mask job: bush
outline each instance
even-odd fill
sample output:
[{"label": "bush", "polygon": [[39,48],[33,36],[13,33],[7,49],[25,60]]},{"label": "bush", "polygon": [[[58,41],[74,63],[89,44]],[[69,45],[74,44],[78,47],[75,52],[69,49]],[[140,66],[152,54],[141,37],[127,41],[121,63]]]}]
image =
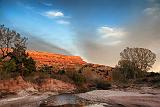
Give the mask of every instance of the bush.
[{"label": "bush", "polygon": [[39,73],[40,72],[44,72],[50,74],[51,74],[52,70],[53,72],[53,67],[52,66],[44,65],[38,68]]},{"label": "bush", "polygon": [[127,82],[131,79],[135,79],[144,77],[146,73],[147,72],[145,72],[141,70],[137,67],[134,65],[135,64],[127,60],[120,60],[118,64],[119,65],[115,67],[115,68],[112,72],[112,77],[113,81],[120,82]]},{"label": "bush", "polygon": [[146,76],[149,77],[153,77],[160,76],[160,73],[152,72],[148,72]]},{"label": "bush", "polygon": [[60,70],[59,69],[58,74],[62,75],[65,74],[65,70]]},{"label": "bush", "polygon": [[45,82],[45,78],[41,77],[37,78],[32,80],[32,81],[34,84],[41,85],[41,83]]},{"label": "bush", "polygon": [[38,72],[37,73],[39,77],[39,78],[43,79],[48,78],[50,78],[53,70],[53,67],[51,66],[46,65],[42,65],[42,66],[38,68]]},{"label": "bush", "polygon": [[102,80],[96,80],[96,88],[99,89],[107,90],[111,88],[111,84],[106,81]]},{"label": "bush", "polygon": [[14,59],[11,60],[6,61],[2,61],[1,59],[0,66],[0,78],[1,80],[5,80],[11,78],[15,78],[20,75],[18,74],[20,73],[16,72],[16,64]]},{"label": "bush", "polygon": [[11,76],[8,72],[4,71],[0,71],[0,80],[6,80],[10,78],[11,78]]},{"label": "bush", "polygon": [[9,72],[9,73],[5,71],[0,71],[0,80],[7,80],[11,78],[15,78],[19,76],[19,73],[15,72]]},{"label": "bush", "polygon": [[68,70],[67,75],[70,79],[74,81],[75,84],[82,84],[86,82],[86,79],[82,74],[75,71],[69,71]]},{"label": "bush", "polygon": [[155,75],[157,76],[146,77],[140,78],[133,80],[133,83],[136,84],[143,84],[157,88],[160,88],[160,75]]},{"label": "bush", "polygon": [[85,82],[86,80],[83,76],[77,73],[74,73],[73,78],[72,76],[73,81],[77,84],[81,84]]},{"label": "bush", "polygon": [[11,72],[15,72],[16,70],[16,63],[14,59],[11,60],[2,62],[2,70],[9,73]]},{"label": "bush", "polygon": [[120,54],[121,58],[121,60],[126,60],[131,62],[142,71],[148,71],[151,67],[152,69],[152,67],[156,60],[156,54],[151,51],[151,50],[143,48],[131,48],[127,47],[127,48],[123,50]]},{"label": "bush", "polygon": [[59,80],[70,83],[74,83],[72,79],[71,81],[71,77],[70,79],[67,75],[56,74],[55,72],[55,74],[51,74],[50,77],[51,78]]},{"label": "bush", "polygon": [[24,69],[23,76],[28,76],[33,75],[36,70],[36,62],[30,57],[26,58],[25,58],[23,62],[24,62]]}]

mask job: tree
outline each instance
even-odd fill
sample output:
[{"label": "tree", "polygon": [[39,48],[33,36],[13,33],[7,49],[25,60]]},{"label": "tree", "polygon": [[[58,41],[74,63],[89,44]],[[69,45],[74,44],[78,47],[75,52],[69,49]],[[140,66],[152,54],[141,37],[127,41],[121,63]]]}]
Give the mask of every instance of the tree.
[{"label": "tree", "polygon": [[28,76],[34,72],[36,71],[36,62],[30,57],[25,57],[24,61],[23,59],[24,71],[23,75],[25,76]]},{"label": "tree", "polygon": [[118,63],[118,64],[112,72],[112,79],[115,81],[125,82],[131,79],[135,79],[141,77],[145,76],[144,75],[144,72],[140,71],[142,70],[140,69],[137,67],[136,67],[134,63],[128,60],[120,60]]},{"label": "tree", "polygon": [[13,46],[14,38],[16,34],[16,32],[14,31],[10,31],[9,28],[4,27],[4,25],[0,25],[0,49],[2,53],[2,57],[3,57],[7,54],[8,54],[10,50],[8,49],[11,48]]},{"label": "tree", "polygon": [[[16,70],[14,71],[21,73],[21,76],[23,76],[23,73],[26,71],[30,72],[35,71],[36,67],[35,66],[35,61],[26,54],[26,48],[27,50],[26,42],[27,44],[27,39],[26,37],[22,37],[20,34],[15,31],[11,30],[8,28],[4,27],[4,25],[1,25],[0,28],[0,46],[1,54],[2,52],[0,59],[1,59],[1,63],[6,57],[10,57],[9,63],[11,60],[13,63],[13,60],[16,66]],[[12,70],[13,72],[13,69]]]},{"label": "tree", "polygon": [[156,54],[151,51],[151,50],[143,48],[131,48],[127,47],[127,48],[123,50],[120,54],[121,58],[121,60],[129,61],[135,65],[133,66],[135,66],[143,71],[148,71],[152,66],[155,62],[156,60]]},{"label": "tree", "polygon": [[11,51],[13,51],[12,54],[13,52],[14,56],[21,56],[25,53],[26,49],[26,44],[27,38],[23,37],[21,37],[21,35],[15,31],[11,30],[10,29],[5,27],[4,25],[0,25],[0,49],[2,53],[2,58],[4,58],[10,55]]}]

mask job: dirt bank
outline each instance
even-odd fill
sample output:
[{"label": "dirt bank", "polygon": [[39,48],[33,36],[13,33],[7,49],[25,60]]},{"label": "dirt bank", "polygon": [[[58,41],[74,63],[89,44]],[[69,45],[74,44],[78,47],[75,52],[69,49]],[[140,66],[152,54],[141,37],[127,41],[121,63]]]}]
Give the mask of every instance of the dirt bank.
[{"label": "dirt bank", "polygon": [[75,90],[76,89],[75,85],[68,83],[58,80],[50,78],[42,79],[44,80],[38,83],[33,83],[25,81],[20,75],[19,77],[18,77],[15,79],[4,80],[0,80],[0,92],[9,92],[16,93],[22,90],[25,90],[30,92],[33,91],[40,91],[47,92],[45,91],[61,92],[71,92]]}]

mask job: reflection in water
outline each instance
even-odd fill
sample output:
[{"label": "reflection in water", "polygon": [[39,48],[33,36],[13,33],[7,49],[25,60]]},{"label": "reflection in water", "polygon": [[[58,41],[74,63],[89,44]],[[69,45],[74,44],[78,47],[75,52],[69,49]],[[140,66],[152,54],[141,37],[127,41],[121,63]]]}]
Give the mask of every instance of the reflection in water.
[{"label": "reflection in water", "polygon": [[42,107],[85,107],[83,105],[75,104],[64,104],[66,105],[61,105],[53,106],[55,105],[49,106],[39,106]]},{"label": "reflection in water", "polygon": [[61,95],[53,96],[45,100],[40,106],[41,107],[110,107],[108,106],[106,105],[108,104],[91,104],[83,99],[81,99],[78,97],[74,95],[68,94],[63,94]]},{"label": "reflection in water", "polygon": [[[80,98],[74,95],[70,94],[64,94],[60,95],[52,96],[43,101],[38,101],[28,102],[27,100],[23,101],[16,101],[13,103],[9,103],[2,106],[0,106],[1,107],[116,107],[114,106],[110,106],[105,103],[106,104],[94,104],[90,102]],[[118,107],[120,106],[115,106]]]}]

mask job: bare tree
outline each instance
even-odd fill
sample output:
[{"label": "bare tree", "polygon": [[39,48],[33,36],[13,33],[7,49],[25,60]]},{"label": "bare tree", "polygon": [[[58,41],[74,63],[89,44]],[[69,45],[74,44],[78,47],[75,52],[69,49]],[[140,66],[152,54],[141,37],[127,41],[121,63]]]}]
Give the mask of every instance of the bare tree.
[{"label": "bare tree", "polygon": [[33,66],[32,67],[34,66],[35,68],[35,63],[33,63],[34,61],[33,59],[29,58],[27,54],[26,53],[26,49],[27,49],[26,45],[27,41],[27,38],[23,37],[21,37],[21,35],[15,31],[11,30],[10,29],[5,27],[4,25],[0,25],[0,47],[1,59],[3,59],[8,56],[9,57],[11,58],[10,61],[13,59],[16,65],[16,70],[14,71],[21,73],[21,76],[23,76],[23,74],[26,69],[30,69],[26,63],[31,62]]},{"label": "bare tree", "polygon": [[8,54],[10,50],[8,49],[12,47],[13,47],[14,40],[16,33],[15,31],[10,31],[9,28],[4,27],[4,25],[1,25],[0,28],[0,49],[2,53],[2,57],[3,57]]},{"label": "bare tree", "polygon": [[133,64],[134,62],[134,65],[143,71],[147,71],[152,67],[156,60],[156,54],[151,51],[151,50],[143,48],[131,48],[127,47],[127,48],[123,50],[120,54],[121,58],[121,60],[127,60],[132,62]]},{"label": "bare tree", "polygon": [[15,56],[20,56],[25,53],[26,48],[26,44],[27,38],[23,37],[22,38],[20,34],[15,32],[16,31],[11,30],[10,31],[8,27],[7,29],[4,25],[1,25],[0,28],[0,49],[2,53],[2,57],[4,58],[4,57],[8,56],[11,51],[12,48],[13,54],[17,55]]},{"label": "bare tree", "polygon": [[14,39],[14,47],[12,47],[13,51],[13,54],[15,54],[15,56],[19,57],[25,54],[25,52],[27,48],[26,46],[27,38],[25,37],[22,38],[19,33],[17,33],[15,38]]}]

